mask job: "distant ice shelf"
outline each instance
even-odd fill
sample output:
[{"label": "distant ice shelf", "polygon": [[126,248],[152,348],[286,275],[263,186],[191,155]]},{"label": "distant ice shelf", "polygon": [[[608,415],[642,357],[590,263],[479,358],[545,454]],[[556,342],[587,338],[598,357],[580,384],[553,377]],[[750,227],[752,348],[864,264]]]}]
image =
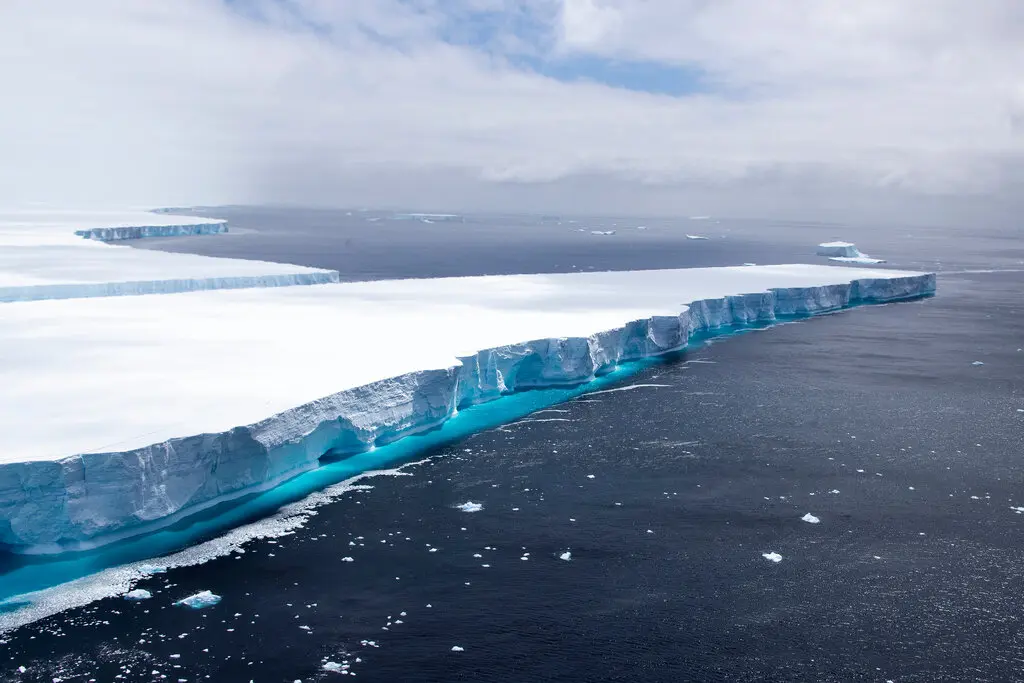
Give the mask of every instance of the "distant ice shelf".
[{"label": "distant ice shelf", "polygon": [[[272,486],[318,466],[322,455],[355,453],[436,427],[462,408],[520,390],[585,383],[627,361],[659,355],[685,346],[695,333],[802,317],[858,305],[923,297],[935,292],[934,274],[805,265],[781,265],[673,270],[412,280],[194,292],[170,295],[20,302],[0,306],[0,385],[0,543],[18,552],[50,552],[94,546],[152,529],[232,497]],[[82,240],[101,249],[120,249]]]},{"label": "distant ice shelf", "polygon": [[340,279],[338,272],[288,264],[220,258],[135,249],[105,242],[160,236],[211,234],[227,232],[226,222],[206,218],[139,212],[99,212],[9,211],[0,213],[0,303],[40,300],[172,293],[203,290],[306,285],[336,282]]}]

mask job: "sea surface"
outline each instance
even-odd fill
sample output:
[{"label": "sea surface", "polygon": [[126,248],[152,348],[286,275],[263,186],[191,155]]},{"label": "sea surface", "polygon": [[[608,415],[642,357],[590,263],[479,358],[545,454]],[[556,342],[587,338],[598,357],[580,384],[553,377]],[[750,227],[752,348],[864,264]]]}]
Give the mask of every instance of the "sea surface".
[{"label": "sea surface", "polygon": [[[116,596],[71,609],[6,634],[0,644],[0,681],[341,681],[352,675],[366,681],[1024,681],[1024,263],[1023,235],[970,226],[924,228],[673,218],[474,216],[458,221],[393,220],[388,213],[230,207],[200,211],[232,222],[229,235],[139,241],[138,247],[298,263],[342,270],[344,280],[823,261],[813,253],[817,242],[845,238],[897,268],[939,271],[935,298],[854,310],[727,337],[560,394],[531,392],[462,414],[458,425],[396,449],[388,473],[334,486],[312,502],[296,495],[302,523],[247,541],[237,551],[159,573],[137,585],[153,596],[135,603]],[[207,589],[223,598],[215,605],[196,610],[171,603]],[[185,524],[177,533],[216,544],[224,529]],[[269,512],[256,506],[243,522],[258,529]]]}]

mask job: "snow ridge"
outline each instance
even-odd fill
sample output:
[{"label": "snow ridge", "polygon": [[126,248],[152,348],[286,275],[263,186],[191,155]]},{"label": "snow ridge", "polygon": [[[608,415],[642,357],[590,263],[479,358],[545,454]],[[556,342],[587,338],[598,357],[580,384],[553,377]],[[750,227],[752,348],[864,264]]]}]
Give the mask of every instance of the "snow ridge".
[{"label": "snow ridge", "polygon": [[360,452],[441,425],[461,408],[523,389],[582,384],[620,364],[684,348],[693,335],[727,328],[806,317],[854,306],[919,298],[935,293],[934,273],[899,277],[861,279],[844,284],[776,289],[758,293],[697,301],[682,307],[678,315],[653,316],[585,337],[539,339],[482,350],[447,368],[409,373],[333,394],[257,422],[222,432],[177,438],[126,452],[86,453],[54,461],[11,463],[0,466],[0,543],[17,552],[41,553],[93,547],[151,530],[228,499],[267,488],[317,467],[323,454],[342,455]]}]

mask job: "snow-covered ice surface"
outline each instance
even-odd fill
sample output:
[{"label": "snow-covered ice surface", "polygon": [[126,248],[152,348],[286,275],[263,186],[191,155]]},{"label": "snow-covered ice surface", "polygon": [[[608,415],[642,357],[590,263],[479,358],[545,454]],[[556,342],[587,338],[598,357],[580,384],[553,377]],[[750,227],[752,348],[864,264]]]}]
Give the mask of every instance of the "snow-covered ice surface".
[{"label": "snow-covered ice surface", "polygon": [[338,282],[338,272],[295,265],[138,250],[97,240],[179,235],[206,234],[227,231],[224,222],[203,218],[141,212],[0,212],[0,302],[165,293],[200,290],[298,285]]},{"label": "snow-covered ice surface", "polygon": [[269,486],[317,467],[324,452],[354,453],[439,425],[462,407],[517,390],[585,382],[621,363],[679,349],[696,332],[837,310],[850,305],[900,300],[933,293],[934,274],[804,265],[410,280],[183,293],[170,296],[118,297],[9,303],[0,308],[0,347],[6,361],[0,373],[0,542],[27,552],[87,546],[149,529],[224,499]]}]

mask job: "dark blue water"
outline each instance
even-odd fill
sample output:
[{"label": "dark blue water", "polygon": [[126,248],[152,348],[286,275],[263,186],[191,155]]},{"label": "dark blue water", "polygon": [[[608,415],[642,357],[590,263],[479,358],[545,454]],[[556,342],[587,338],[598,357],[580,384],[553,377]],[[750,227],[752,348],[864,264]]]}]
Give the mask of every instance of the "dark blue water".
[{"label": "dark blue water", "polygon": [[[113,598],[61,614],[5,636],[3,675],[10,680],[315,681],[345,678],[322,668],[326,661],[345,663],[363,680],[380,681],[852,681],[1024,681],[1023,517],[1011,508],[1024,505],[1024,323],[1020,314],[1024,252],[1016,235],[884,227],[586,219],[586,230],[617,229],[613,237],[578,233],[575,223],[489,217],[454,225],[372,221],[358,214],[231,209],[222,214],[253,233],[148,243],[154,247],[341,267],[350,278],[810,261],[815,242],[843,236],[899,266],[940,269],[939,296],[925,301],[862,309],[733,337],[599,386],[624,390],[581,395],[518,423],[424,446],[405,476],[364,480],[374,488],[341,495],[292,536],[250,542],[243,553],[172,571],[142,583],[155,597],[136,604]],[[219,605],[198,612],[170,606],[172,601],[205,588],[224,596]],[[454,507],[469,500],[484,505],[478,513]],[[708,241],[686,240],[685,232],[707,234]],[[769,551],[783,555],[777,565],[761,557]],[[800,521],[807,512],[820,518],[819,525]]]}]

